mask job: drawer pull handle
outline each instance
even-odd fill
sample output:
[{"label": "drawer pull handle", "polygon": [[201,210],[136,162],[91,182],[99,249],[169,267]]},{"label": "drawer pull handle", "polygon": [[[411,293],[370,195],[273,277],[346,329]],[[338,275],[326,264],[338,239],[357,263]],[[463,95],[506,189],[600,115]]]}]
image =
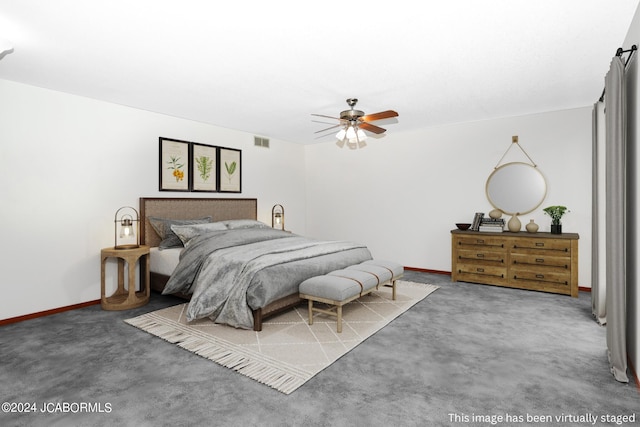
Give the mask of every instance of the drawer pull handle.
[{"label": "drawer pull handle", "polygon": [[538,259],[540,258],[536,259],[536,262],[539,263],[544,263],[544,259]]},{"label": "drawer pull handle", "polygon": [[540,274],[536,274],[536,278],[540,279],[544,279],[544,275]]},{"label": "drawer pull handle", "polygon": [[484,269],[482,268],[477,268],[477,272],[484,272]]},{"label": "drawer pull handle", "polygon": [[484,256],[484,254],[477,254],[476,256],[479,258],[483,258]]},{"label": "drawer pull handle", "polygon": [[542,242],[536,242],[535,245],[539,247],[544,247],[544,243]]},{"label": "drawer pull handle", "polygon": [[477,242],[479,244],[484,244],[484,240],[480,239],[478,239]]}]

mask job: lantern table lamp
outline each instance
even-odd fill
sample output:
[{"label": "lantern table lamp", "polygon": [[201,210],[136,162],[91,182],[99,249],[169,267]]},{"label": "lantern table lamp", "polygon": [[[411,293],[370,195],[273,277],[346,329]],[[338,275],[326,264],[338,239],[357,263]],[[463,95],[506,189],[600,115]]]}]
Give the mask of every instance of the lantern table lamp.
[{"label": "lantern table lamp", "polygon": [[278,229],[284,231],[285,231],[285,223],[284,210],[283,205],[277,204],[272,207],[272,228]]},{"label": "lantern table lamp", "polygon": [[121,208],[116,212],[114,221],[115,227],[114,233],[115,241],[114,249],[131,249],[139,247],[139,217],[138,213],[134,208],[127,206]]}]

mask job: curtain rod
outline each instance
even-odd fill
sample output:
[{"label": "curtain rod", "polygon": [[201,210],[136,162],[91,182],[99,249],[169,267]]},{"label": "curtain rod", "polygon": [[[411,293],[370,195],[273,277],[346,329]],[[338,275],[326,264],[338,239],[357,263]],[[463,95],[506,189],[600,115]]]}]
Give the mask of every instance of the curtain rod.
[{"label": "curtain rod", "polygon": [[[633,52],[637,51],[637,47],[634,43],[629,50],[623,50],[622,48],[618,48],[615,56],[621,57],[623,53],[631,52],[629,56],[627,58],[625,62],[625,67],[629,62],[633,54]],[[603,89],[603,91],[601,97],[599,98],[599,102],[603,102],[604,101],[605,91],[607,89]]]}]

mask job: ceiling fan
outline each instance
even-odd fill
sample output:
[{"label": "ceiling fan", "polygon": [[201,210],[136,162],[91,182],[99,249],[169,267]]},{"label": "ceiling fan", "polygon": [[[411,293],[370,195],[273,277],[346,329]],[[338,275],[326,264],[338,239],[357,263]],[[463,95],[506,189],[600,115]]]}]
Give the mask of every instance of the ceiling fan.
[{"label": "ceiling fan", "polygon": [[365,146],[366,135],[364,131],[381,134],[387,130],[371,123],[370,122],[399,116],[397,112],[392,110],[388,110],[371,114],[366,114],[360,110],[356,110],[354,106],[358,103],[358,98],[350,98],[346,100],[351,109],[340,112],[340,117],[336,117],[318,114],[311,114],[315,116],[339,120],[340,123],[314,133],[319,133],[340,127],[340,130],[336,136],[338,140],[337,144],[342,148],[346,143],[351,149]]}]

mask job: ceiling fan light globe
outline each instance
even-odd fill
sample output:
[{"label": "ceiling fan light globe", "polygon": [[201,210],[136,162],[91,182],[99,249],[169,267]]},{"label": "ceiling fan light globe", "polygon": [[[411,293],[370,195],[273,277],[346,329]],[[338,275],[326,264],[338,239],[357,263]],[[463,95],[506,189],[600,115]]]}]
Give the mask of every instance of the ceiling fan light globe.
[{"label": "ceiling fan light globe", "polygon": [[346,134],[346,130],[345,129],[341,129],[336,135],[336,138],[341,141],[345,139]]},{"label": "ceiling fan light globe", "polygon": [[346,136],[350,141],[356,138],[356,131],[353,126],[349,126],[346,132]]}]

